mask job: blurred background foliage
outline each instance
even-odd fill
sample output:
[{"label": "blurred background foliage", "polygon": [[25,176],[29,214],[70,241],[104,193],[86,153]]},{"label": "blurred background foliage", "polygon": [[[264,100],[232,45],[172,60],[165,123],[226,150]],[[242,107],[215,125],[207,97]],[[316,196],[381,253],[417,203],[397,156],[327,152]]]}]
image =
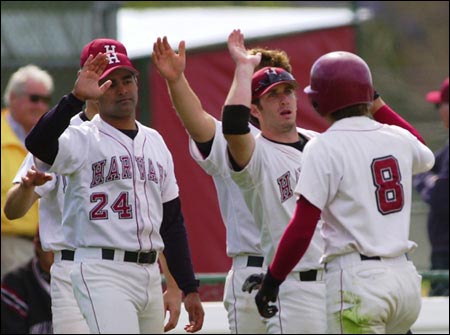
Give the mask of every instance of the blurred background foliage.
[{"label": "blurred background foliage", "polygon": [[433,150],[439,148],[448,136],[448,131],[441,126],[438,113],[433,106],[426,102],[424,96],[428,91],[438,89],[449,72],[449,1],[416,1],[412,2],[400,1],[127,1],[122,4],[130,8],[164,7],[221,6],[228,6],[317,7],[346,7],[354,9],[365,7],[370,9],[373,13],[373,18],[360,24],[357,29],[357,47],[359,55],[365,59],[371,68],[375,86],[384,99],[393,107],[416,126]]},{"label": "blurred background foliage", "polygon": [[358,29],[358,46],[360,55],[365,59],[370,66],[373,74],[375,86],[385,99],[390,104],[416,126],[430,146],[434,150],[441,146],[448,136],[448,130],[443,127],[440,121],[439,116],[433,105],[425,101],[424,95],[431,90],[438,90],[445,77],[449,74],[449,1],[412,2],[392,1],[380,1],[366,2],[362,1],[361,5],[366,5],[373,10],[374,15],[373,19],[361,24]]},{"label": "blurred background foliage", "polygon": [[[357,26],[357,51],[367,62],[371,68],[375,86],[385,100],[417,127],[433,150],[437,149],[449,134],[441,125],[434,107],[425,101],[424,96],[429,90],[437,89],[449,72],[449,1],[416,1],[412,2],[398,1],[86,1],[82,2],[62,1],[42,1],[38,2],[26,1],[1,1],[2,11],[2,68],[1,87],[3,91],[9,76],[18,66],[24,65],[21,59],[15,60],[8,52],[8,47],[11,36],[7,36],[8,10],[35,11],[41,15],[46,11],[55,10],[59,13],[58,19],[52,17],[56,29],[64,29],[71,40],[62,44],[55,37],[53,47],[61,49],[67,48],[67,55],[71,55],[73,61],[68,64],[58,59],[48,58],[37,64],[49,69],[55,76],[57,86],[56,97],[70,89],[64,79],[62,85],[57,85],[62,72],[69,75],[68,69],[77,65],[79,52],[90,35],[98,36],[99,31],[110,37],[114,28],[114,13],[120,8],[183,7],[234,6],[283,7],[344,7],[355,9],[364,7],[372,10],[373,18]],[[48,21],[49,17],[37,15],[33,18],[27,17],[25,31],[14,31],[14,35],[20,35],[24,42],[24,47],[32,48],[34,43],[39,43],[39,34],[50,36],[57,31],[40,29],[39,21]],[[75,45],[72,50],[66,45],[83,38],[83,44]]]}]

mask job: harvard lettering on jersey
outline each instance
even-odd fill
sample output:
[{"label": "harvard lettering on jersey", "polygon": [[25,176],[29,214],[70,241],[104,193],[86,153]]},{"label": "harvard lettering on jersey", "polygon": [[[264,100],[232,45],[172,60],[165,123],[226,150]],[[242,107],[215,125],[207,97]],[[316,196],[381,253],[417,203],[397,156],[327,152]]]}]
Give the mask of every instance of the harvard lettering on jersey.
[{"label": "harvard lettering on jersey", "polygon": [[[178,197],[178,187],[175,178],[172,157],[159,133],[137,122],[138,132],[133,140],[119,130],[102,121],[97,115],[93,120],[78,127],[70,127],[59,137],[59,150],[51,170],[70,177],[65,200],[64,207],[63,228],[68,240],[75,241],[76,247],[106,247],[127,250],[162,250],[163,244],[159,231],[162,218],[162,204]],[[137,197],[142,193],[146,197]],[[79,143],[78,147],[72,144]]]},{"label": "harvard lettering on jersey", "polygon": [[[294,212],[297,199],[294,192],[295,187],[299,179],[302,163],[303,152],[296,148],[271,141],[262,136],[257,135],[255,149],[248,165],[241,171],[232,171],[231,174],[233,179],[240,187],[247,205],[253,214],[255,221],[262,230],[261,244],[264,251],[265,259],[268,264],[271,262],[281,237]],[[292,271],[301,271],[320,268],[319,260],[323,250],[323,241],[319,232],[320,224],[318,224],[312,241],[305,256]],[[298,132],[308,138],[316,136],[316,132],[298,128]],[[278,204],[275,206],[267,206],[267,204]]]},{"label": "harvard lettering on jersey", "polygon": [[[110,158],[109,165],[109,170],[105,172],[105,166],[109,163],[105,160],[94,162],[91,167],[92,171],[92,179],[90,185],[91,189],[103,183],[123,179],[132,179],[132,170],[131,157],[125,156],[118,157],[114,156]],[[144,160],[144,157],[135,157],[136,162],[139,173],[140,180],[147,180],[158,184],[162,184],[164,176],[164,167],[157,162],[154,164],[151,159]],[[159,180],[157,177],[157,173],[155,169],[155,165],[157,166],[159,173]]]}]

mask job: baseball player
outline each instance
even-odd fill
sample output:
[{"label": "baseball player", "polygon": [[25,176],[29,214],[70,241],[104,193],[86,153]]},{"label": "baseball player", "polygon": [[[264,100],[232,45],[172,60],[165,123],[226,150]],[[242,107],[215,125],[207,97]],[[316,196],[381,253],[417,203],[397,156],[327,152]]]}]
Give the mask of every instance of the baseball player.
[{"label": "baseball player", "polygon": [[406,254],[416,247],[415,243],[408,240],[411,206],[412,174],[428,170],[434,165],[433,153],[422,143],[422,139],[413,128],[391,110],[378,98],[373,109],[375,118],[401,125],[404,129],[397,126],[382,124],[369,118],[374,93],[370,71],[367,65],[360,57],[348,52],[332,52],[321,57],[312,65],[310,85],[304,90],[317,112],[332,122],[332,126],[325,132],[311,140],[305,148],[302,170],[295,192],[299,195],[295,214],[286,230],[256,298],[259,309],[273,315],[276,310],[269,302],[276,300],[278,287],[298,261],[304,256],[320,215],[324,221],[322,231],[325,242],[325,250],[320,261],[326,265],[327,305],[327,324],[329,333],[406,333],[418,317],[421,304],[421,278]]},{"label": "baseball player", "polygon": [[[297,181],[302,164],[303,148],[310,138],[317,136],[315,132],[296,127],[297,101],[295,90],[298,85],[294,77],[282,68],[265,67],[253,73],[253,70],[260,60],[260,55],[249,55],[244,45],[243,36],[239,30],[234,30],[228,38],[228,47],[231,55],[236,64],[235,76],[223,110],[223,132],[228,144],[228,149],[232,168],[231,175],[239,187],[255,220],[262,229],[261,242],[266,262],[270,263],[281,236],[295,209],[295,200],[293,189]],[[325,284],[322,279],[323,267],[318,263],[323,250],[323,241],[317,232],[309,248],[307,257],[297,265],[281,288],[277,304],[282,312],[278,318],[265,320],[268,333],[324,333],[326,329],[325,300]],[[248,124],[249,114],[258,119],[262,132],[255,137],[250,134]],[[251,291],[253,287],[245,283],[243,289]]]},{"label": "baseball player", "polygon": [[[190,152],[195,161],[213,178],[217,193],[223,221],[226,228],[227,255],[232,259],[232,266],[228,273],[225,281],[223,302],[227,313],[230,333],[247,333],[256,334],[266,333],[266,327],[253,302],[254,292],[251,296],[240,289],[248,276],[254,273],[263,271],[263,258],[260,243],[260,230],[248,209],[236,184],[232,181],[227,163],[226,152],[226,142],[222,132],[222,123],[204,110],[200,101],[193,91],[184,75],[185,63],[185,42],[180,42],[179,47],[179,54],[175,53],[168,42],[166,37],[158,38],[154,45],[152,58],[155,65],[166,81],[169,88],[171,100],[190,137]],[[286,53],[280,50],[270,50],[258,48],[250,50],[250,53],[262,53],[261,67],[270,65],[282,67],[291,72],[291,67]],[[260,133],[256,128],[251,127],[253,134]]]},{"label": "baseball player", "polygon": [[[69,274],[73,263],[74,245],[67,242],[63,235],[62,222],[62,215],[64,196],[68,181],[65,176],[42,172],[38,171],[34,166],[33,156],[29,152],[13,181],[14,186],[8,192],[5,203],[5,214],[10,219],[15,219],[25,215],[36,200],[40,199],[39,203],[40,233],[43,249],[55,253],[55,262],[51,269],[51,285],[53,332],[57,334],[80,333],[87,333],[89,329],[86,322],[80,312],[72,290],[72,285]],[[165,259],[162,253],[158,257],[166,279],[167,289],[164,293],[164,309],[170,312],[170,317],[164,328],[164,332],[175,328],[179,318],[181,302],[180,290],[166,265]],[[85,109],[71,119],[70,124],[76,126],[93,118],[98,112],[97,102],[93,100],[87,100]]]},{"label": "baseball player", "polygon": [[[42,248],[47,251],[53,251],[55,256],[54,262],[50,270],[51,278],[50,282],[53,331],[56,334],[65,334],[88,333],[89,329],[86,322],[81,314],[73,294],[72,287],[69,274],[73,263],[70,258],[63,258],[62,255],[70,255],[73,251],[73,246],[67,243],[64,239],[61,225],[62,221],[61,208],[67,181],[66,177],[37,171],[33,164],[32,154],[28,154],[26,159],[19,170],[13,182],[15,185],[12,189],[6,202],[5,209],[15,203],[29,208],[39,198],[39,205],[40,231]],[[25,208],[22,214],[28,210]]]},{"label": "baseball player", "polygon": [[[122,44],[114,40],[96,39],[84,47],[82,55],[83,67],[79,74],[72,93],[64,97],[59,104],[42,119],[26,139],[26,145],[35,156],[45,163],[51,165],[50,171],[67,176],[69,180],[64,203],[63,229],[65,237],[75,244],[74,262],[71,277],[76,299],[91,331],[95,333],[161,333],[163,329],[164,310],[159,269],[156,265],[157,254],[164,250],[168,265],[178,285],[185,295],[185,305],[191,323],[184,328],[189,332],[198,331],[202,326],[204,313],[197,290],[198,282],[194,276],[173,168],[172,158],[161,136],[155,130],[142,126],[135,118],[135,109],[137,101],[137,72],[129,59]],[[98,99],[99,114],[90,122],[77,127],[68,127],[68,118],[79,110],[86,99]]]},{"label": "baseball player", "polygon": [[[10,219],[15,219],[25,214],[35,201],[39,198],[39,215],[41,224],[39,226],[40,243],[44,251],[52,251],[55,256],[53,264],[50,271],[51,275],[50,287],[51,291],[51,303],[53,334],[81,334],[90,332],[88,326],[79,309],[73,293],[70,273],[73,263],[74,247],[68,243],[64,238],[61,224],[64,194],[67,187],[67,177],[38,171],[34,165],[32,155],[28,154],[26,158],[13,181],[14,186],[8,191],[5,207],[6,216]],[[159,260],[166,279],[167,288],[164,294],[164,302],[165,310],[169,311],[170,316],[163,330],[168,331],[176,327],[179,317],[181,301],[180,291],[166,264],[164,256],[160,253]],[[72,118],[71,125],[81,124],[85,120],[89,119],[86,115],[85,111],[94,109],[89,108]]]},{"label": "baseball player", "polygon": [[[81,314],[74,296],[69,275],[73,262],[73,252],[74,246],[64,239],[62,227],[62,211],[65,191],[67,187],[67,177],[39,171],[35,168],[32,154],[28,153],[13,181],[14,186],[8,191],[5,207],[5,213],[8,218],[15,219],[24,215],[39,198],[39,233],[43,251],[54,251],[54,262],[51,268],[51,292],[53,333],[57,334],[76,333],[88,333],[89,329],[85,320]],[[91,119],[97,112],[95,101],[88,101],[86,109],[73,117],[70,122],[71,125],[79,125],[85,121]]]}]

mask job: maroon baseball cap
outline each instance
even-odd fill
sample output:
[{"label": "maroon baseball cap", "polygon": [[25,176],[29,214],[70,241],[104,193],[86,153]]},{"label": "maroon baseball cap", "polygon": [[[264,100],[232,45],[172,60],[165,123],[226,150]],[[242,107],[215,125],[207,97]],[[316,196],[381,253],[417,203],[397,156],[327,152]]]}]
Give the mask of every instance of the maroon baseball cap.
[{"label": "maroon baseball cap", "polygon": [[282,68],[274,67],[265,67],[253,73],[252,80],[252,100],[258,99],[274,87],[281,84],[285,83],[289,83],[297,87],[298,83],[297,82],[291,73]]},{"label": "maroon baseball cap", "polygon": [[446,78],[441,87],[440,91],[432,91],[427,93],[426,98],[427,101],[433,103],[437,104],[444,103],[449,103],[449,78]]},{"label": "maroon baseball cap", "polygon": [[80,67],[84,67],[83,66],[90,54],[91,54],[95,57],[98,53],[102,52],[107,54],[109,62],[100,78],[101,79],[105,78],[109,74],[113,71],[117,69],[122,68],[126,69],[130,71],[136,75],[140,74],[134,67],[127,55],[126,47],[119,41],[112,39],[104,38],[100,38],[92,41],[85,46],[82,51],[80,59]]}]

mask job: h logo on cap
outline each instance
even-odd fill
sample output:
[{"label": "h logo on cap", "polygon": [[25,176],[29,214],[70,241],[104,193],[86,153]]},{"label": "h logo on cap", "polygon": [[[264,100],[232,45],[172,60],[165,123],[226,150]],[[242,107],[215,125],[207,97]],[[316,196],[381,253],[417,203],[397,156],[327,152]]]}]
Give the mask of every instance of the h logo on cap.
[{"label": "h logo on cap", "polygon": [[298,84],[292,74],[282,68],[274,67],[265,67],[253,73],[252,80],[252,100],[258,99],[265,94],[271,89],[277,85],[285,83],[289,83],[297,88]]},{"label": "h logo on cap", "polygon": [[271,84],[281,80],[286,79],[284,73],[285,72],[282,72],[278,73],[274,68],[270,68],[265,71],[266,76],[261,80],[258,82],[259,86],[254,90],[260,90],[261,88],[269,86]]},{"label": "h logo on cap", "polygon": [[107,76],[113,71],[120,68],[130,70],[134,75],[138,75],[139,73],[134,67],[127,55],[126,49],[122,43],[118,41],[111,39],[103,38],[99,38],[101,39],[96,39],[87,44],[83,49],[80,59],[80,67],[83,67],[86,61],[91,54],[94,57],[101,52],[105,54],[108,58],[108,63],[101,76],[100,75],[100,80],[104,79]]},{"label": "h logo on cap", "polygon": [[116,46],[114,45],[104,45],[105,51],[106,54],[108,58],[109,64],[118,63],[120,63],[120,59],[119,61],[116,51],[115,53]]}]

